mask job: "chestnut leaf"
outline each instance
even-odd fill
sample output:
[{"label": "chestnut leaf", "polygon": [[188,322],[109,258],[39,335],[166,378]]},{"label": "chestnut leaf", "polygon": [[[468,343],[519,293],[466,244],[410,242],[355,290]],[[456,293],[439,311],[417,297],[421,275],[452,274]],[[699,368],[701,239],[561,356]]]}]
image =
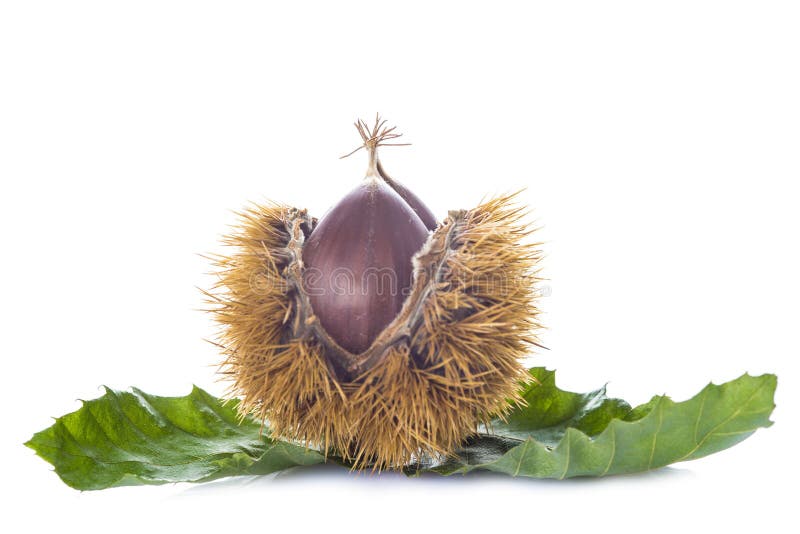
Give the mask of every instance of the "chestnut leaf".
[{"label": "chestnut leaf", "polygon": [[721,385],[710,383],[691,399],[678,403],[664,395],[655,396],[647,403],[632,409],[625,401],[606,397],[605,387],[587,394],[567,392],[555,387],[555,371],[536,368],[529,371],[540,380],[540,385],[529,385],[522,394],[529,406],[515,409],[505,421],[495,420],[489,429],[470,439],[452,459],[424,463],[418,467],[406,469],[409,474],[431,471],[446,475],[482,469],[517,476],[560,479],[574,477],[602,476],[647,471],[678,462],[696,459],[728,448],[747,438],[759,428],[773,425],[769,418],[773,410],[777,377],[769,373],[754,377],[747,374]]},{"label": "chestnut leaf", "polygon": [[224,402],[195,386],[189,395],[182,397],[161,397],[147,394],[135,388],[128,392],[107,388],[103,397],[83,402],[81,409],[56,419],[52,426],[35,434],[26,444],[45,460],[53,465],[57,474],[67,485],[80,490],[96,490],[117,486],[207,481],[232,475],[262,475],[296,466],[322,463],[325,459],[319,452],[269,438],[259,422],[249,418],[240,421],[236,411],[237,401]]},{"label": "chestnut leaf", "polygon": [[[694,459],[731,447],[751,435],[757,428],[770,426],[777,378],[769,374],[754,377],[746,374],[722,385],[709,384],[693,398],[677,403],[665,396],[655,396],[647,403],[632,409],[625,401],[606,397],[605,388],[583,394],[560,390],[555,384],[555,372],[536,367],[529,372],[541,383],[528,385],[522,393],[528,405],[516,407],[505,421],[497,420],[470,439],[449,459],[426,459],[404,470],[411,476],[429,472],[445,475],[481,470],[539,478],[565,478],[579,476],[600,476],[651,470],[676,462]],[[317,450],[271,438],[267,429],[254,419],[237,417],[237,400],[223,401],[196,387],[185,397],[158,397],[136,390],[120,391],[107,388],[103,397],[85,402],[79,410],[56,419],[52,426],[35,434],[26,445],[55,467],[56,474],[69,486],[83,491],[128,485],[207,481],[227,476],[267,474],[289,468],[325,463],[325,455]],[[329,456],[326,461],[341,463],[337,458]]]}]

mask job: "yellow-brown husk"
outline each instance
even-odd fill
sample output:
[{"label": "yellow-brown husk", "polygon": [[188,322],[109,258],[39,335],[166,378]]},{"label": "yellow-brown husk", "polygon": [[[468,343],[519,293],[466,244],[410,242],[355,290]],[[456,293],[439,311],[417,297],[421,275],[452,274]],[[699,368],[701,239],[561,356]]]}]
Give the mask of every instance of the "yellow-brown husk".
[{"label": "yellow-brown husk", "polygon": [[343,378],[326,355],[331,346],[309,306],[302,288],[302,242],[316,223],[306,212],[278,204],[255,206],[241,214],[240,226],[224,241],[234,249],[230,255],[216,257],[220,280],[210,295],[221,330],[219,344],[227,356],[221,369],[232,378],[231,394],[242,397],[241,410],[265,420],[272,436],[301,441],[338,455],[358,468],[399,468],[424,455],[448,454],[492,416],[502,416],[518,401],[519,383],[527,378],[522,359],[537,342],[538,314],[534,299],[539,249],[529,240],[530,230],[524,222],[525,214],[510,195],[487,201],[472,210],[451,212],[414,259],[415,274],[411,294],[395,328],[371,365]]}]

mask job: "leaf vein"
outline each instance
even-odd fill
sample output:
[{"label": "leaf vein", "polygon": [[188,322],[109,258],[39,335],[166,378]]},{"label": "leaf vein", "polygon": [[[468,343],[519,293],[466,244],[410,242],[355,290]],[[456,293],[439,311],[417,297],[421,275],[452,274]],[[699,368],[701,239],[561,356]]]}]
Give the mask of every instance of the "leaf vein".
[{"label": "leaf vein", "polygon": [[516,469],[513,475],[514,477],[518,476],[519,472],[520,472],[523,460],[524,459],[531,441],[532,440],[528,439],[524,443]]},{"label": "leaf vein", "polygon": [[565,478],[569,468],[570,462],[571,437],[572,433],[570,433],[568,429],[565,435],[566,441],[566,454],[564,471],[560,475],[559,479],[563,480]]},{"label": "leaf vein", "polygon": [[647,470],[650,470],[652,467],[658,436],[660,432],[663,425],[663,411],[664,397],[660,397],[658,404],[658,425],[654,433],[653,438],[650,455],[648,463]]},{"label": "leaf vein", "polygon": [[610,423],[611,441],[611,452],[608,463],[603,471],[600,476],[606,475],[609,471],[611,467],[616,454],[616,436],[615,425],[611,424]]},{"label": "leaf vein", "polygon": [[757,387],[744,403],[729,416],[719,423],[713,428],[686,454],[675,461],[678,462],[686,459],[693,454],[712,436],[716,434],[717,429],[718,429],[732,420],[738,415],[739,415],[743,408],[748,405],[763,388],[765,384],[763,383]]},{"label": "leaf vein", "polygon": [[700,407],[699,408],[694,430],[694,442],[697,443],[698,441],[698,434],[700,422],[702,418],[704,410],[705,403],[708,395],[706,389],[704,389],[702,394]]}]

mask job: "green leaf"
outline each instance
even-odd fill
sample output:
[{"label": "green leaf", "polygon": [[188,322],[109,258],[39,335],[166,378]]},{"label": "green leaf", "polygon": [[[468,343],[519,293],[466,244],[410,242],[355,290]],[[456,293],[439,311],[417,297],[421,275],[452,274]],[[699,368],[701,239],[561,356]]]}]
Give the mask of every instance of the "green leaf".
[{"label": "green leaf", "polygon": [[56,472],[67,485],[79,490],[92,490],[128,485],[207,481],[225,476],[266,474],[295,466],[322,463],[326,459],[319,452],[261,435],[261,425],[252,419],[238,420],[235,401],[224,403],[196,386],[189,395],[182,397],[160,397],[146,394],[136,389],[130,392],[107,389],[101,398],[84,402],[80,409],[57,419],[52,426],[36,434],[26,444],[54,466]]},{"label": "green leaf", "polygon": [[516,408],[506,421],[495,420],[491,426],[491,434],[481,434],[469,440],[453,458],[406,469],[409,474],[431,471],[446,475],[482,469],[517,476],[560,479],[581,476],[599,476],[646,471],[682,461],[696,459],[730,447],[750,436],[757,428],[770,426],[777,380],[775,375],[767,374],[755,377],[746,374],[733,381],[720,385],[709,384],[698,394],[687,401],[676,403],[666,396],[655,396],[647,403],[632,409],[625,401],[605,397],[605,387],[586,395],[559,390],[555,384],[555,373],[541,368],[529,370],[541,383],[527,387],[523,395],[529,406]]},{"label": "green leaf", "polygon": [[[555,373],[538,367],[529,372],[541,382],[522,391],[528,406],[517,407],[505,421],[497,420],[466,442],[463,448],[446,460],[426,460],[405,470],[410,474],[433,472],[446,475],[481,470],[541,478],[608,475],[653,469],[675,462],[698,458],[729,447],[751,435],[757,428],[769,426],[776,383],[775,375],[744,376],[720,386],[710,384],[695,397],[679,404],[662,395],[634,409],[622,400],[605,397],[605,388],[584,394],[562,391],[555,386]],[[34,435],[26,444],[52,465],[65,483],[77,489],[90,490],[126,485],[205,481],[227,476],[265,474],[292,467],[323,463],[326,459],[322,452],[270,438],[254,419],[236,417],[237,401],[224,402],[196,387],[186,397],[156,397],[136,390],[125,392],[108,389],[101,398],[84,402],[81,409],[57,419],[51,427]],[[327,461],[342,463],[330,454]]]}]

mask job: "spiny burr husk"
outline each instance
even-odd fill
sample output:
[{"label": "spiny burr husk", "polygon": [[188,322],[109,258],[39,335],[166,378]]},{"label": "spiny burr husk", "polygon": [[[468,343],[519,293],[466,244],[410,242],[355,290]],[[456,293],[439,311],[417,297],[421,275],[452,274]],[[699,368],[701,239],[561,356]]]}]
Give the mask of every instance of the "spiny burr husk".
[{"label": "spiny burr husk", "polygon": [[233,253],[215,258],[220,280],[210,296],[221,329],[219,345],[227,355],[222,367],[232,380],[231,393],[241,397],[241,413],[252,413],[266,421],[273,436],[301,441],[342,457],[357,468],[399,468],[424,455],[447,455],[491,416],[504,415],[518,398],[520,382],[528,378],[521,360],[537,342],[538,312],[534,302],[539,246],[531,241],[524,211],[511,195],[488,200],[471,210],[453,211],[430,235],[413,258],[413,275],[410,291],[397,314],[363,352],[351,353],[327,332],[314,311],[304,283],[303,247],[318,223],[307,212],[279,204],[255,205],[241,214],[239,225],[226,241]]}]

